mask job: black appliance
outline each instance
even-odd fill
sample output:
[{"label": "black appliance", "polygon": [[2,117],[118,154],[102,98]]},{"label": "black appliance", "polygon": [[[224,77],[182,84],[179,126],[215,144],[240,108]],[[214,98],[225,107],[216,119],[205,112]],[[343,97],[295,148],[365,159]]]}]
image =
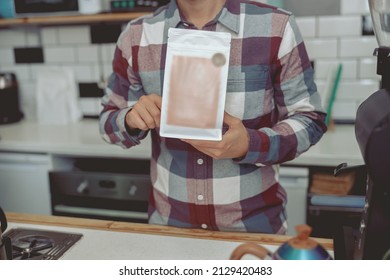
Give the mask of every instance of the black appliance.
[{"label": "black appliance", "polygon": [[[390,169],[390,87],[379,90],[371,95],[358,109],[355,130],[357,139],[365,162],[368,175],[366,202],[360,225],[360,229],[354,252],[354,258],[359,259],[382,259],[388,249],[390,249],[390,179],[389,175]],[[390,48],[386,49],[379,48],[379,52],[385,52],[390,56]],[[383,78],[390,78],[390,68],[386,74],[381,72]],[[386,57],[387,62],[390,66],[390,59]],[[382,59],[379,54],[378,61]]]},{"label": "black appliance", "polygon": [[344,227],[341,238],[335,240],[335,253],[336,259],[340,248],[343,259],[384,259],[390,247],[390,8],[390,0],[369,0],[371,15],[373,20],[375,33],[378,40],[379,46],[374,53],[377,57],[377,74],[381,75],[381,89],[374,93],[359,106],[356,117],[355,130],[356,138],[364,160],[368,179],[367,181],[365,206],[362,215],[358,232]]},{"label": "black appliance", "polygon": [[104,160],[84,158],[80,158],[75,161],[73,170],[53,171],[49,172],[49,177],[51,194],[52,210],[53,215],[100,219],[143,223],[147,223],[148,219],[148,200],[151,189],[151,181],[149,173],[150,165],[149,161],[120,159]]},{"label": "black appliance", "polygon": [[82,234],[67,232],[63,232],[48,230],[44,230],[29,228],[12,228],[6,231],[8,225],[6,217],[1,207],[0,208],[0,260],[25,260],[29,259],[34,260],[53,260],[58,259],[83,236]]},{"label": "black appliance", "polygon": [[14,1],[15,15],[20,17],[25,16],[43,15],[47,15],[53,13],[78,13],[79,9],[78,0],[22,0]]},{"label": "black appliance", "polygon": [[356,119],[355,132],[358,143],[365,162],[368,175],[366,202],[355,247],[354,254],[354,259],[382,259],[390,248],[390,144],[390,35],[390,0],[369,0],[371,13],[375,34],[379,44],[379,48],[374,51],[377,58],[377,74],[381,76],[381,89],[373,94],[362,103],[358,110]]},{"label": "black appliance", "polygon": [[19,96],[18,85],[17,80],[15,74],[11,73],[0,73],[0,124],[5,123],[9,123],[16,122],[22,119],[23,115],[19,107]]},{"label": "black appliance", "polygon": [[152,11],[156,9],[169,3],[171,1],[169,0],[111,0],[110,3],[110,7],[112,12],[118,12],[137,11]]},{"label": "black appliance", "polygon": [[67,232],[63,232],[48,230],[42,230],[30,228],[13,228],[6,232],[6,237],[10,240],[12,245],[11,258],[13,260],[54,260],[58,259],[71,247],[82,238],[82,234]]}]

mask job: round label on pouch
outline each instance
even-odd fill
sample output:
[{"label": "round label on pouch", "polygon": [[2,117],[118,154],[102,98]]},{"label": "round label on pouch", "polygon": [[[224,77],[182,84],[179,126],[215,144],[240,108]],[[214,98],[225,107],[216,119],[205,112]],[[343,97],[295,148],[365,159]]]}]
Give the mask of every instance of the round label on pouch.
[{"label": "round label on pouch", "polygon": [[226,61],[225,55],[221,53],[217,53],[212,56],[212,61],[214,65],[218,67],[223,67],[221,66],[225,65]]}]

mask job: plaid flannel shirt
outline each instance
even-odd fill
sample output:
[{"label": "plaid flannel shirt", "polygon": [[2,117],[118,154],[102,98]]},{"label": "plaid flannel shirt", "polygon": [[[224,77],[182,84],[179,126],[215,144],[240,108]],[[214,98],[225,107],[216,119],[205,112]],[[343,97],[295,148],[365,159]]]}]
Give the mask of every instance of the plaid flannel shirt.
[{"label": "plaid flannel shirt", "polygon": [[[178,139],[160,137],[158,129],[151,130],[152,144],[151,175],[152,185],[149,207],[149,223],[214,230],[277,233],[282,234],[286,232],[286,214],[284,210],[287,199],[285,191],[278,181],[278,164],[294,159],[319,141],[326,129],[324,122],[325,113],[321,106],[321,99],[313,79],[313,70],[293,15],[285,11],[256,2],[240,0],[227,0],[224,7],[214,20],[208,23],[203,29],[231,33],[232,38],[226,98],[225,111],[241,120],[247,129],[250,140],[248,153],[242,158],[216,160],[198,151]],[[102,100],[103,108],[100,117],[100,132],[105,141],[127,148],[139,144],[150,131],[141,131],[136,135],[129,134],[126,130],[124,117],[141,96],[153,93],[162,95],[168,28],[197,28],[181,17],[175,0],[159,9],[152,15],[148,15],[130,22],[119,37],[113,60],[113,72]]]}]

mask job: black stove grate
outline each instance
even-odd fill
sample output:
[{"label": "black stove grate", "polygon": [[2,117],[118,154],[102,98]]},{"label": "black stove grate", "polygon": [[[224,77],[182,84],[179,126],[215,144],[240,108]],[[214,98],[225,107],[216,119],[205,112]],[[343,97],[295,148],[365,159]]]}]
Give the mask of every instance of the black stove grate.
[{"label": "black stove grate", "polygon": [[7,231],[4,236],[11,238],[12,250],[12,258],[20,260],[26,259],[43,260],[55,260],[59,258],[82,237],[82,234],[76,234],[74,233],[35,229],[27,228],[14,228]]}]

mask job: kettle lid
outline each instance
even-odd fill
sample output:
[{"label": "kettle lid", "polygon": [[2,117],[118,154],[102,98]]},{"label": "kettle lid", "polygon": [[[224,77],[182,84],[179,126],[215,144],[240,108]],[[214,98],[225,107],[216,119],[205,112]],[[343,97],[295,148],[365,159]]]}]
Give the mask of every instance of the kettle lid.
[{"label": "kettle lid", "polygon": [[298,225],[295,227],[297,234],[297,236],[287,241],[292,247],[299,249],[305,249],[309,250],[314,248],[319,244],[312,239],[310,237],[309,239],[312,229],[311,227],[305,224],[300,224],[302,225]]}]

